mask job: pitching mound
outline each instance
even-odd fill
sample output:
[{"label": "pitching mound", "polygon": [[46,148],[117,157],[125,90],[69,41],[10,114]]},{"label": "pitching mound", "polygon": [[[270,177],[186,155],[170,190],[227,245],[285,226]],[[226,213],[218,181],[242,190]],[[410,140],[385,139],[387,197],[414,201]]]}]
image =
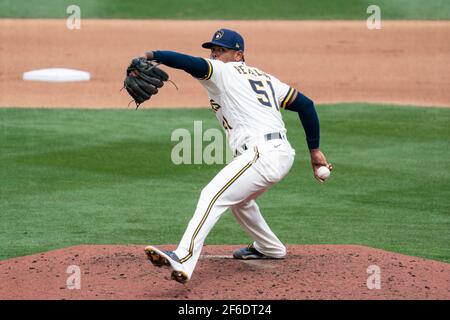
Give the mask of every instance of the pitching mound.
[{"label": "pitching mound", "polygon": [[[387,252],[362,246],[340,245],[320,245],[288,246],[288,255],[284,260],[239,261],[232,258],[231,253],[240,246],[206,246],[191,281],[186,286],[170,280],[170,271],[166,268],[156,268],[146,261],[143,246],[82,245],[0,262],[0,299],[249,299],[272,299],[276,300],[285,299],[450,299],[450,264]],[[174,246],[161,246],[166,249],[174,249]]]}]

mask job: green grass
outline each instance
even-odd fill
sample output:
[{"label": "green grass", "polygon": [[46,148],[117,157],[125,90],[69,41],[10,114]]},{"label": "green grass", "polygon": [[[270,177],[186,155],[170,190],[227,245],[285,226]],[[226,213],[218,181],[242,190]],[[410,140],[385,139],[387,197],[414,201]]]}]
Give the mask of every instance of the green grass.
[{"label": "green grass", "polygon": [[380,0],[376,1],[366,0],[323,0],[319,1],[307,0],[229,0],[220,2],[205,0],[143,0],[139,1],[127,0],[0,0],[0,17],[27,18],[67,18],[66,8],[73,4],[80,6],[82,18],[168,19],[261,19],[326,20],[330,19],[353,20],[366,20],[369,15],[366,11],[369,5],[378,5],[381,9],[381,19],[405,19],[444,20],[450,19],[450,3],[446,0]]},{"label": "green grass", "polygon": [[[193,131],[194,120],[203,120],[203,130],[219,127],[211,110],[67,110],[2,108],[0,114],[0,259],[85,243],[112,244],[177,244],[193,212],[200,191],[219,170],[222,165],[173,165],[170,160],[171,150],[176,143],[170,140],[172,131],[179,127]],[[450,142],[450,109],[401,107],[353,104],[349,105],[325,105],[317,107],[322,127],[322,148],[335,168],[330,179],[324,184],[317,184],[312,176],[303,132],[296,114],[287,111],[284,115],[290,140],[297,151],[296,163],[288,176],[260,198],[258,202],[267,221],[283,242],[290,244],[358,244],[450,262]],[[230,215],[226,211],[207,239],[207,244],[244,244],[250,241]]]}]

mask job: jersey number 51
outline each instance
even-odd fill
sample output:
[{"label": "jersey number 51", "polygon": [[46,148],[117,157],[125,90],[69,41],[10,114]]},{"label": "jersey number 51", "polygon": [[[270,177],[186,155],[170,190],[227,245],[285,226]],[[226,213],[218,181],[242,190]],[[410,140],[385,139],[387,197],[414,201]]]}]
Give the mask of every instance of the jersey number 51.
[{"label": "jersey number 51", "polygon": [[[257,98],[260,103],[265,106],[271,108],[275,105],[276,110],[279,110],[279,107],[277,101],[275,97],[275,94],[271,81],[268,80],[264,81],[254,80],[248,79],[249,82],[253,91],[257,94]],[[273,105],[270,99],[270,95],[273,97]]]}]

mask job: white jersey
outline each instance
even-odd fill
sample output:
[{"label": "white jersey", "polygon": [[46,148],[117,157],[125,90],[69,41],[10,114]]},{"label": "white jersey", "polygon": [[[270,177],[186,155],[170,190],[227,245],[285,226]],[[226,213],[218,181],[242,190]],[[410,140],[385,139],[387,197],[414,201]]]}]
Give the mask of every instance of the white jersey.
[{"label": "white jersey", "polygon": [[209,66],[209,73],[205,79],[200,80],[201,84],[207,89],[211,104],[216,116],[226,132],[231,150],[235,150],[244,144],[261,139],[265,134],[279,132],[285,135],[286,129],[280,112],[295,92],[295,89],[282,82],[273,76],[253,67],[248,66],[243,62],[234,62],[224,63],[218,60],[206,59]]}]

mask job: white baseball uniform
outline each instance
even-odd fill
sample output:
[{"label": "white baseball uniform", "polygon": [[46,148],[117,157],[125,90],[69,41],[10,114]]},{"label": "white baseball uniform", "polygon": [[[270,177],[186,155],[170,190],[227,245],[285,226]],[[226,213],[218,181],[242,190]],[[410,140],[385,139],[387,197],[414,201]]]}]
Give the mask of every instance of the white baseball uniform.
[{"label": "white baseball uniform", "polygon": [[202,191],[194,215],[190,221],[179,245],[175,252],[190,279],[199,257],[207,235],[223,213],[230,207],[238,222],[254,241],[254,248],[265,255],[277,258],[283,257],[286,253],[286,248],[271,230],[262,216],[255,199],[272,185],[278,182],[289,172],[294,160],[295,153],[286,137],[286,131],[280,111],[296,91],[272,76],[256,68],[248,66],[243,62],[234,62],[224,63],[218,60],[205,59],[209,65],[209,75],[199,82],[207,89],[211,104],[216,116],[226,132],[230,147],[236,157],[220,171]]}]

